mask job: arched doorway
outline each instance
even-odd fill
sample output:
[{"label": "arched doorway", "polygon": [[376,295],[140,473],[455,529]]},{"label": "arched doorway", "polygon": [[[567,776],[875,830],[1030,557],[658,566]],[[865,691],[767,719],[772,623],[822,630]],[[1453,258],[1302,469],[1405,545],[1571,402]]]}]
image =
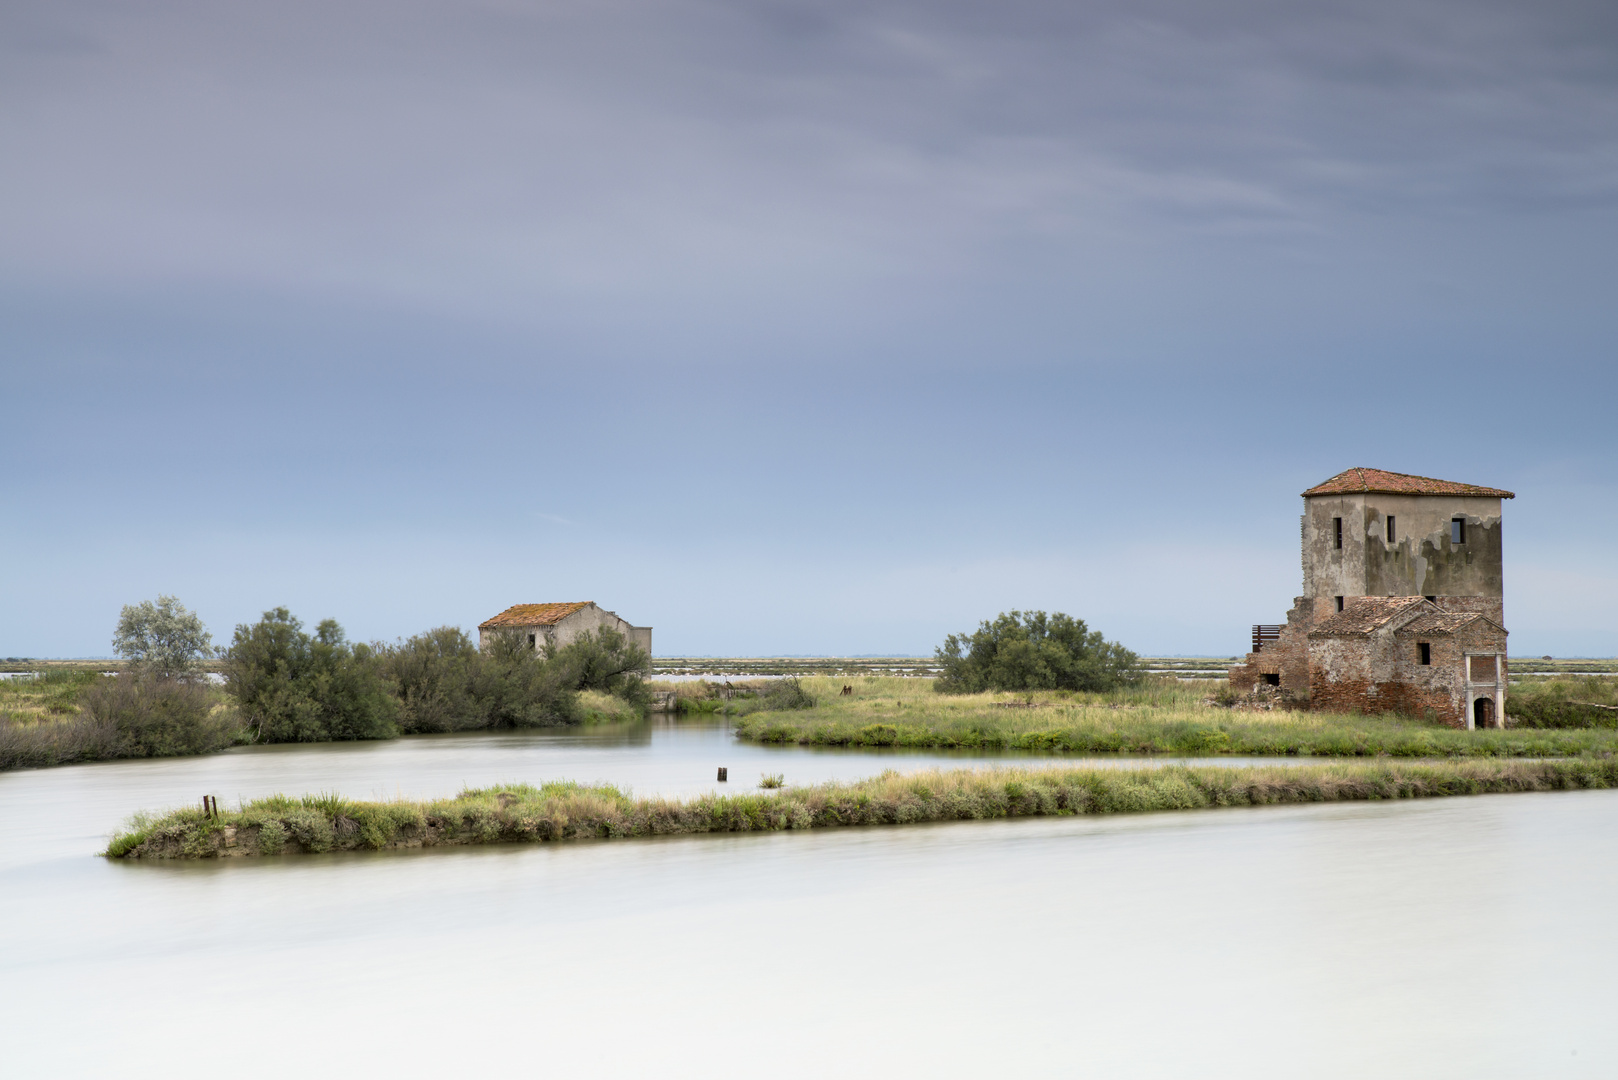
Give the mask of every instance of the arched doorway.
[{"label": "arched doorway", "polygon": [[1478,697],[1473,704],[1473,720],[1475,729],[1491,728],[1495,727],[1494,712],[1494,701],[1489,697]]}]

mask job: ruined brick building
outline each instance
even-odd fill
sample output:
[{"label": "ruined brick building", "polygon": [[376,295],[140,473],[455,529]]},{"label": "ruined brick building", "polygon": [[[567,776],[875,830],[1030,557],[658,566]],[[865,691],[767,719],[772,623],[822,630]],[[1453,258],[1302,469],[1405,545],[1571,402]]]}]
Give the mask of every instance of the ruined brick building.
[{"label": "ruined brick building", "polygon": [[1232,689],[1245,693],[1264,683],[1278,687],[1284,697],[1311,708],[1428,715],[1460,728],[1504,726],[1507,659],[1502,570],[1502,500],[1515,497],[1510,491],[1356,467],[1302,493],[1301,545],[1304,595],[1297,598],[1284,626],[1254,626],[1252,652],[1230,674]]}]

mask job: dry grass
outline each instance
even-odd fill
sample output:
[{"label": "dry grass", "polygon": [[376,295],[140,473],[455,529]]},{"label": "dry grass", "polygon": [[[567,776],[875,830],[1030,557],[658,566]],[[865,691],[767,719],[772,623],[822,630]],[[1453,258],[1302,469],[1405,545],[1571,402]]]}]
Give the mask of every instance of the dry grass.
[{"label": "dry grass", "polygon": [[784,789],[775,794],[707,795],[688,800],[636,799],[610,786],[512,784],[464,792],[454,799],[431,802],[352,803],[335,795],[266,798],[210,819],[197,807],[157,817],[139,816],[108,846],[108,856],[130,858],[192,858],[426,846],[542,842],[575,839],[802,829],[1031,816],[1116,813],[1612,787],[1618,783],[1618,760],[1606,758],[1532,762],[1474,761],[1352,763],[1295,767],[1225,768],[1175,766],[1136,770],[1083,768],[930,770],[908,774],[891,772],[863,781]]}]

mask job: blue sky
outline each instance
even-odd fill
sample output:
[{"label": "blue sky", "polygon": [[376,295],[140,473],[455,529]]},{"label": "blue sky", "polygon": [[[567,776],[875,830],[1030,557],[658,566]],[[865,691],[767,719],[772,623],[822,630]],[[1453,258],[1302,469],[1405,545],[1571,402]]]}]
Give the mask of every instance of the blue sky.
[{"label": "blue sky", "polygon": [[1506,487],[1507,622],[1517,654],[1618,654],[1618,524],[1613,415],[1618,309],[1618,9],[1588,2],[1132,3],[338,3],[5,4],[0,15],[0,492],[0,655],[104,655],[120,605],[172,592],[201,613],[218,638],[276,604],[370,640],[479,621],[515,602],[591,599],[655,630],[658,654],[917,653],[1012,606],[1066,610],[1141,652],[1236,654],[1254,621],[1279,622],[1298,588],[1297,492],[1351,465]]}]

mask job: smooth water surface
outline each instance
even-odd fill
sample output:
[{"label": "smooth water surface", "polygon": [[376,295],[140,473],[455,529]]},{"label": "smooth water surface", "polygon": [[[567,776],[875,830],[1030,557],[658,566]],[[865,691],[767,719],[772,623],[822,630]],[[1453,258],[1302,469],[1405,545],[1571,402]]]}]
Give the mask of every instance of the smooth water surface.
[{"label": "smooth water surface", "polygon": [[0,775],[0,1056],[6,1076],[451,1076],[496,1069],[503,1075],[710,1076],[1611,1076],[1618,1061],[1612,972],[1618,964],[1618,793],[1596,792],[784,833],[159,864],[112,863],[92,856],[124,813],[216,793],[226,802],[278,790],[433,796],[500,780],[601,779],[674,796],[711,789],[720,763],[744,791],[765,771],[799,782],[966,761],[956,755],[817,751],[737,745],[722,724],[662,723],[614,731],[458,736],[345,746],[255,748],[211,758],[114,763]]}]

